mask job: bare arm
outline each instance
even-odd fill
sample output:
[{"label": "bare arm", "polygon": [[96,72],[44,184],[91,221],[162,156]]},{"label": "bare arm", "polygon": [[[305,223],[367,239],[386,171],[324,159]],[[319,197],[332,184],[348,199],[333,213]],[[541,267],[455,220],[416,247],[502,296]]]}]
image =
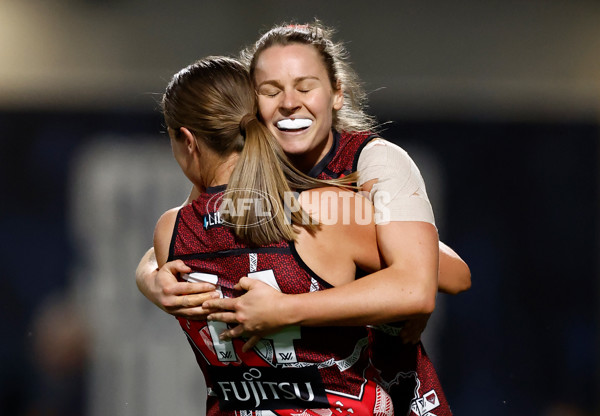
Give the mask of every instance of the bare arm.
[{"label": "bare arm", "polygon": [[[346,232],[350,227],[342,228],[347,234],[334,233],[330,236],[337,239],[324,243],[320,240],[327,237],[327,230],[318,232],[316,241],[307,241],[308,248],[318,247],[304,260],[318,273],[340,267],[335,262],[346,253],[354,253],[351,261],[358,264],[357,254],[371,245],[375,252],[379,243],[381,257],[389,267],[355,281],[353,267],[347,283],[324,291],[293,295],[282,294],[259,282],[244,278],[240,281],[240,289],[249,290],[246,294],[234,299],[219,299],[205,302],[204,307],[216,310],[208,318],[231,323],[240,322],[240,326],[228,332],[226,336],[239,336],[243,330],[251,334],[271,332],[287,325],[362,325],[396,321],[423,314],[428,314],[433,310],[437,288],[438,244],[437,231],[433,225],[425,222],[396,222],[377,227],[376,239],[370,240],[363,235]],[[376,269],[382,266],[380,261],[371,268]],[[218,309],[225,309],[233,312],[222,312]],[[394,241],[393,246],[384,241]]]},{"label": "bare arm", "polygon": [[440,255],[439,274],[439,291],[443,293],[455,295],[468,290],[471,286],[471,274],[468,266],[460,257],[457,253],[444,243],[440,241],[439,246]]},{"label": "bare arm", "polygon": [[[203,302],[218,295],[214,290],[214,286],[207,283],[198,283],[178,282],[177,276],[192,270],[180,260],[166,262],[172,226],[163,216],[157,225],[155,232],[155,243],[161,246],[158,251],[158,264],[154,248],[150,248],[141,259],[136,270],[136,283],[138,288],[143,295],[164,311],[175,316],[182,316],[191,319],[203,319],[206,315],[201,306]],[[161,223],[163,230],[159,230]],[[160,262],[161,268],[157,268]]]},{"label": "bare arm", "polygon": [[[388,267],[350,283],[324,291],[293,295],[289,301],[280,305],[281,319],[287,324],[315,326],[320,325],[360,325],[375,324],[398,321],[423,314],[429,314],[434,310],[437,285],[438,262],[437,233],[433,225],[421,222],[395,222],[389,224],[377,226],[377,238],[382,256]],[[388,239],[394,239],[397,245],[392,249],[381,243]]]}]

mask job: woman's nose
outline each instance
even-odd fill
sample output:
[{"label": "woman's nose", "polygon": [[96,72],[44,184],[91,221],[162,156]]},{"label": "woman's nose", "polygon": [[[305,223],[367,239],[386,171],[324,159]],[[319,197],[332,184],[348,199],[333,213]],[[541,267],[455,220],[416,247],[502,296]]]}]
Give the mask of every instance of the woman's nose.
[{"label": "woman's nose", "polygon": [[281,108],[289,112],[297,109],[301,106],[300,101],[296,92],[294,91],[284,91],[281,103]]}]

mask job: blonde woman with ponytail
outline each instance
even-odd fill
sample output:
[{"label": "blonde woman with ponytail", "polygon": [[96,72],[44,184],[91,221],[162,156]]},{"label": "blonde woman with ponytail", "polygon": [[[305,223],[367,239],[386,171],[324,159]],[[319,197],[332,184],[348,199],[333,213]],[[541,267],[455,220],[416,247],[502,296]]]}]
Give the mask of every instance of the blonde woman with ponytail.
[{"label": "blonde woman with ponytail", "polygon": [[[242,333],[254,335],[249,345],[261,336],[289,325],[315,326],[326,325],[375,325],[374,339],[382,339],[372,343],[374,364],[381,372],[380,381],[388,387],[399,413],[405,413],[436,391],[436,415],[447,415],[451,413],[431,364],[420,342],[420,335],[434,306],[437,290],[454,295],[470,288],[470,272],[465,262],[449,247],[440,242],[422,177],[406,152],[378,136],[373,119],[364,112],[365,95],[355,74],[349,65],[346,51],[342,44],[332,40],[332,30],[315,21],[309,24],[277,24],[242,54],[256,91],[260,118],[296,167],[313,178],[337,178],[357,170],[362,191],[368,191],[378,211],[393,214],[377,218],[377,240],[385,268],[365,277],[328,290],[299,295],[284,295],[255,280],[242,278],[239,285],[247,293],[237,298],[218,299],[208,283],[179,283],[174,277],[189,270],[181,261],[169,262],[158,271],[151,249],[141,260],[136,271],[136,281],[141,292],[161,309],[175,316],[197,319],[206,317],[233,325],[223,333],[228,337],[239,337]],[[323,260],[323,275],[344,269],[338,263],[339,257],[360,248],[344,237],[340,228],[340,234],[330,243],[324,243],[323,232],[317,233],[313,244],[303,244],[302,239],[310,232],[298,234],[297,246],[316,248],[313,258]],[[415,375],[408,384],[395,382],[408,373]],[[300,203],[308,196],[325,192],[306,191],[300,195]],[[252,220],[246,216],[239,225]],[[244,173],[244,180],[253,179]],[[398,321],[399,325],[386,325]]]},{"label": "blonde woman with ponytail", "polygon": [[[381,269],[371,203],[353,191],[354,175],[329,181],[312,178],[295,169],[266,127],[256,119],[255,97],[249,76],[241,62],[225,57],[209,57],[194,63],[174,75],[163,96],[162,107],[174,157],[184,173],[200,193],[191,203],[170,210],[161,216],[155,228],[154,247],[159,267],[178,259],[186,269],[179,280],[207,284],[222,298],[233,298],[241,294],[240,279],[264,282],[282,295],[302,296],[353,281],[359,270],[368,273]],[[308,327],[292,326],[252,341],[252,348],[242,339],[227,340],[219,336],[228,328],[225,323],[205,320],[190,320],[179,316],[179,323],[190,341],[208,388],[206,415],[233,415],[241,414],[286,415],[297,414],[320,415],[324,412],[367,415],[394,415],[390,397],[374,379],[369,361],[368,330],[365,326]],[[338,221],[328,221],[333,213]],[[277,296],[266,301],[277,303]]]}]

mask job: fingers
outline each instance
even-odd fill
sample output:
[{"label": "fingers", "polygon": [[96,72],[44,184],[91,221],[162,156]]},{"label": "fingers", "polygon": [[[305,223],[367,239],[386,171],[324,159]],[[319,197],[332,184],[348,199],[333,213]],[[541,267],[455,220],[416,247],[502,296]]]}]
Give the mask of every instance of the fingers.
[{"label": "fingers", "polygon": [[165,294],[170,295],[178,296],[183,295],[200,294],[204,294],[210,292],[214,292],[216,290],[216,286],[209,283],[197,283],[181,282],[177,282],[164,288]]},{"label": "fingers", "polygon": [[[215,291],[213,286],[208,284],[204,289],[213,289],[212,291],[197,293],[187,293],[191,291],[199,292],[201,288],[195,286],[191,288],[185,285],[192,285],[185,283],[177,283],[171,287],[167,287],[163,289],[163,294],[160,299],[161,308],[171,315],[183,317],[190,319],[204,319],[210,311],[202,308],[203,303],[211,299],[219,298],[219,293]],[[195,285],[205,285],[203,284],[192,284]]]},{"label": "fingers", "polygon": [[219,298],[219,294],[215,291],[204,293],[190,294],[184,295],[179,297],[180,301],[180,307],[184,308],[201,307],[205,301],[215,298]]},{"label": "fingers", "polygon": [[188,266],[181,260],[176,260],[164,264],[163,269],[165,269],[169,271],[174,274],[181,273],[186,273],[191,272],[192,269]]},{"label": "fingers", "polygon": [[[236,314],[233,312],[210,312],[207,317],[207,320],[212,321],[218,321],[231,324],[232,323],[238,323],[238,322],[236,318]],[[203,307],[203,309],[205,309],[206,310],[207,309]]]},{"label": "fingers", "polygon": [[[218,337],[222,340],[226,340],[226,341],[242,336],[244,332],[243,325],[239,325],[224,332]],[[246,352],[253,348],[261,339],[261,335],[252,335],[250,339],[243,344],[242,348],[242,352]]]},{"label": "fingers", "polygon": [[201,307],[195,307],[191,308],[180,308],[169,311],[170,314],[174,316],[181,317],[194,321],[195,320],[201,320],[206,319],[209,312]]},{"label": "fingers", "polygon": [[237,290],[242,290],[246,291],[250,290],[252,283],[256,281],[256,280],[244,276],[240,278],[240,279],[234,288]]},{"label": "fingers", "polygon": [[236,338],[242,336],[244,332],[244,329],[242,325],[238,325],[225,331],[219,335],[219,339],[222,340],[228,341],[232,339],[232,338]]},{"label": "fingers", "polygon": [[257,335],[253,335],[242,347],[242,351],[245,352],[246,352],[254,347],[258,342],[261,338],[261,337]]},{"label": "fingers", "polygon": [[206,309],[223,310],[235,310],[236,306],[238,302],[238,298],[214,298],[203,303],[202,307]]}]

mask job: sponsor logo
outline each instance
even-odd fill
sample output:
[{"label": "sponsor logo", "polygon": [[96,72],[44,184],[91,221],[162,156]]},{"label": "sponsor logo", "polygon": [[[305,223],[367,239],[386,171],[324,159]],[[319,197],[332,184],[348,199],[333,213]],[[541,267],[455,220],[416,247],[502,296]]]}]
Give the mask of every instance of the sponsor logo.
[{"label": "sponsor logo", "polygon": [[213,390],[218,397],[221,410],[266,410],[304,408],[326,408],[330,406],[326,396],[322,380],[316,366],[296,368],[248,367],[229,367],[209,367],[210,378],[213,382]]},{"label": "sponsor logo", "polygon": [[217,210],[216,212],[212,212],[205,215],[204,214],[203,221],[203,226],[205,230],[213,227],[219,225],[221,225],[223,221],[222,220],[219,212]]}]

